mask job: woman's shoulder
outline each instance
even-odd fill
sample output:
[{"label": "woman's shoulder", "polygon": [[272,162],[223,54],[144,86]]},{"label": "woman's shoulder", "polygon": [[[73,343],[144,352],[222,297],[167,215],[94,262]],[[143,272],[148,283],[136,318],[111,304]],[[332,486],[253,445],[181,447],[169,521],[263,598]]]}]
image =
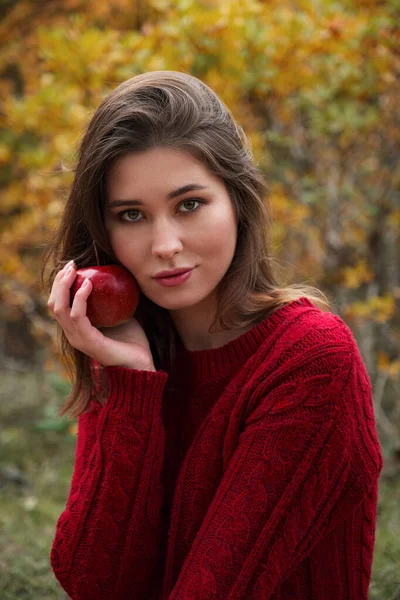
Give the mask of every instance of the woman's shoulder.
[{"label": "woman's shoulder", "polygon": [[327,369],[339,363],[344,366],[355,361],[363,366],[363,362],[356,338],[349,326],[342,318],[331,310],[323,310],[315,304],[307,299],[307,302],[294,302],[283,312],[284,316],[272,339],[268,335],[259,349],[259,358],[263,361],[265,366],[273,366],[274,372],[286,366],[290,369],[303,365],[304,369],[311,362],[316,364],[325,362]]},{"label": "woman's shoulder", "polygon": [[[365,399],[369,402],[371,386],[371,382],[352,331],[342,318],[330,311],[323,310],[310,302],[307,308],[285,313],[285,323],[276,331],[274,336],[267,339],[260,349],[257,359],[253,364],[254,371],[248,381],[253,392],[252,402],[256,403],[256,398],[268,398],[268,403],[276,402],[275,410],[282,410],[308,401],[312,404],[322,399],[341,398],[344,387],[355,384],[359,392],[363,391]],[[352,401],[356,403],[361,394],[355,394]]]},{"label": "woman's shoulder", "polygon": [[304,344],[304,348],[325,345],[332,347],[336,346],[351,351],[358,351],[357,341],[352,331],[347,323],[337,314],[330,310],[323,310],[311,301],[307,300],[302,306],[303,310],[296,310],[292,313],[294,318],[288,320],[288,326],[285,331],[284,335],[290,346],[294,343],[300,343]]}]

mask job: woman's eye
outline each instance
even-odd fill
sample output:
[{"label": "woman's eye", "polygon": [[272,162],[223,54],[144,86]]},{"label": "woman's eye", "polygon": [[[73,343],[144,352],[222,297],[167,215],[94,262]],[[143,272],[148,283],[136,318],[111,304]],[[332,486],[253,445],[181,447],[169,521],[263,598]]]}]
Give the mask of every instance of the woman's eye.
[{"label": "woman's eye", "polygon": [[[133,219],[130,218],[126,219],[122,217],[125,215],[136,213],[141,214],[140,211],[134,210],[127,210],[123,211],[118,214],[118,218],[122,221],[127,222],[132,222],[130,223],[141,221],[142,219],[135,218]],[[180,206],[187,204],[204,204],[204,201],[203,201],[199,199],[187,199],[182,202]],[[184,212],[191,213],[196,211],[198,207],[195,207],[194,209],[183,211]]]}]

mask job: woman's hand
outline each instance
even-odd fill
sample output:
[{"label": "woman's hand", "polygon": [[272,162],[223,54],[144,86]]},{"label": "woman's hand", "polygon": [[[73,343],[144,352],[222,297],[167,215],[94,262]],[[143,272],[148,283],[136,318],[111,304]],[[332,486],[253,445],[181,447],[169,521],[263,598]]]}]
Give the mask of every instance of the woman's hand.
[{"label": "woman's hand", "polygon": [[92,289],[92,284],[89,280],[76,292],[72,306],[70,308],[70,288],[76,276],[76,266],[69,263],[58,272],[54,280],[50,296],[47,305],[61,327],[71,345],[92,358],[104,366],[118,366],[143,370],[150,370],[155,371],[151,350],[146,334],[136,318],[132,318],[127,322],[114,327],[98,329],[92,326],[86,314],[87,308],[87,299]]}]

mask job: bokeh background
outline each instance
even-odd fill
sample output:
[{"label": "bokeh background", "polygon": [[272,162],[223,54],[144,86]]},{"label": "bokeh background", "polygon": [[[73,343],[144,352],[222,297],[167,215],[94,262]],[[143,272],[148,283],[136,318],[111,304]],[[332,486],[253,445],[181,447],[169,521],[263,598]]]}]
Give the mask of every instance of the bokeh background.
[{"label": "bokeh background", "polygon": [[84,0],[0,0],[0,419],[0,599],[54,600],[66,597],[50,569],[49,554],[57,520],[64,508],[72,475],[77,421],[60,417],[58,411],[71,387],[59,354],[56,327],[47,310],[47,298],[40,286],[39,273],[42,253],[60,219],[72,179],[76,152],[84,127],[103,98],[122,81],[145,71],[168,69],[189,72],[209,84],[227,104],[250,138],[256,160],[269,179],[274,226],[272,251],[283,271],[285,282],[304,282],[322,288],[332,303],[333,309],[353,330],[372,382],[378,432],[384,452],[385,464],[381,478],[374,565],[370,591],[370,599],[400,599],[400,62],[400,0],[267,0]]}]

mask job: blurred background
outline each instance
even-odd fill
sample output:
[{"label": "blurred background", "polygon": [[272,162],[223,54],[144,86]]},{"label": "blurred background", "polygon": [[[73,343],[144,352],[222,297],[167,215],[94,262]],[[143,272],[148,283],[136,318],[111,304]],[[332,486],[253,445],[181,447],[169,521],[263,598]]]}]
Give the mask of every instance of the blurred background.
[{"label": "blurred background", "polygon": [[400,600],[400,112],[400,0],[299,0],[203,0],[84,0],[0,0],[0,523],[0,599],[57,600],[66,597],[50,569],[49,554],[57,520],[64,509],[72,473],[76,438],[76,421],[57,415],[71,387],[59,354],[56,327],[47,310],[47,296],[40,287],[39,272],[42,253],[60,219],[72,179],[76,152],[84,127],[103,98],[122,81],[145,71],[165,69],[189,72],[210,85],[229,107],[251,140],[255,159],[269,180],[274,223],[272,252],[281,265],[286,282],[304,282],[319,287],[328,296],[334,310],[353,330],[372,382],[377,427],[386,462],[381,478],[374,565],[369,598]]}]

